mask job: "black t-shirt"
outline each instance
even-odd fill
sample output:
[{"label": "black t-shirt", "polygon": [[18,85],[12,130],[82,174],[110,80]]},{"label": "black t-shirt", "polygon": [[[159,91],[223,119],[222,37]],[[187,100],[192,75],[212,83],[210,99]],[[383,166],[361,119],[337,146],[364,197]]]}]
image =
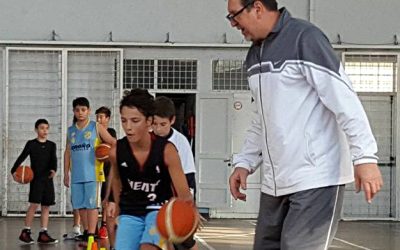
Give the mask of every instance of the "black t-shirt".
[{"label": "black t-shirt", "polygon": [[156,210],[163,204],[173,196],[173,191],[171,178],[167,167],[164,162],[164,151],[165,145],[169,142],[165,139],[152,134],[152,143],[149,155],[142,168],[140,168],[139,164],[133,154],[128,141],[125,137],[117,141],[117,163],[122,185],[122,189],[120,197],[120,204],[121,214],[135,215],[138,216],[144,215],[151,211]]},{"label": "black t-shirt", "polygon": [[57,166],[56,145],[54,142],[47,140],[45,142],[41,142],[36,139],[28,141],[25,146],[23,150],[15,162],[11,170],[12,175],[25,159],[29,156],[31,161],[30,166],[32,168],[34,175],[34,181],[40,180],[44,180],[48,179],[51,170],[57,171]]}]

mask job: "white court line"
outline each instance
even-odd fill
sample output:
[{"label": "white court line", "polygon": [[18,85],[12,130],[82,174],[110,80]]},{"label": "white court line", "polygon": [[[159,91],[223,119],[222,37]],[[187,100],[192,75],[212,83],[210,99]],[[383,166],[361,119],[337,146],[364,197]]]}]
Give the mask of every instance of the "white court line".
[{"label": "white court line", "polygon": [[198,241],[209,250],[217,250],[211,246],[204,240],[203,239],[196,235],[194,238]]},{"label": "white court line", "polygon": [[355,244],[339,238],[334,237],[334,239],[343,243],[356,247],[360,249],[367,250],[374,250],[369,248],[368,248],[358,245]]},{"label": "white court line", "polygon": [[[334,239],[343,243],[356,247],[360,249],[367,250],[374,250],[372,249],[358,245],[347,241],[336,237],[334,237]],[[255,225],[256,225],[256,222],[254,221],[249,221],[250,224]]]}]

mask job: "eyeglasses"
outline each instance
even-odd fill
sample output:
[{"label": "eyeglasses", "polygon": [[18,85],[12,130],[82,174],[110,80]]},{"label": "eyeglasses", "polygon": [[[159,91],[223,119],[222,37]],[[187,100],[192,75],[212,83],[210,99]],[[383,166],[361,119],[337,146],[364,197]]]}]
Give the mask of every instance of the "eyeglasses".
[{"label": "eyeglasses", "polygon": [[226,17],[226,19],[230,22],[236,21],[235,18],[236,17],[244,11],[248,6],[252,5],[255,1],[250,1],[252,2],[247,3],[245,6],[235,13],[233,14],[228,14]]}]

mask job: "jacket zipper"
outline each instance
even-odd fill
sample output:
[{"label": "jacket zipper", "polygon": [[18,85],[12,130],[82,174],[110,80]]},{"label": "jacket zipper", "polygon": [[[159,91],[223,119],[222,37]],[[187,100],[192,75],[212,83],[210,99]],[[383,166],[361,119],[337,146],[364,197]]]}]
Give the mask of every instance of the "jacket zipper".
[{"label": "jacket zipper", "polygon": [[264,125],[266,138],[265,137],[266,143],[266,147],[268,155],[271,165],[273,177],[274,185],[274,193],[276,197],[277,195],[277,191],[275,173],[274,166],[269,149],[268,140],[268,135],[266,123],[263,109],[262,94],[261,88],[262,88],[261,82],[262,64],[262,59],[261,61],[264,43],[265,41],[263,40],[260,48],[259,59],[260,70],[259,71],[259,92],[260,98],[259,96],[261,108],[261,113]]}]

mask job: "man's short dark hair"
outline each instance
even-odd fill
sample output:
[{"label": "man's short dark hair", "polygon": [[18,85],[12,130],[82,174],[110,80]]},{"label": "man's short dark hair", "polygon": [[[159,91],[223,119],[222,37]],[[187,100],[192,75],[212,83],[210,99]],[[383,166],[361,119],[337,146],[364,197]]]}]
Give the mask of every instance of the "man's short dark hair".
[{"label": "man's short dark hair", "polygon": [[154,115],[164,118],[167,118],[171,120],[176,114],[175,107],[175,106],[172,100],[169,98],[165,96],[159,96],[157,97],[156,97],[154,105],[155,106],[155,110]]},{"label": "man's short dark hair", "polygon": [[35,129],[38,129],[39,125],[44,124],[45,124],[49,125],[48,121],[46,119],[40,118],[42,119],[38,119],[35,123]]},{"label": "man's short dark hair", "polygon": [[241,0],[242,6],[244,6],[251,3],[252,2],[259,1],[269,10],[274,11],[278,10],[278,5],[276,0]]},{"label": "man's short dark hair", "polygon": [[111,111],[108,107],[104,106],[103,106],[99,108],[95,111],[96,116],[98,114],[104,114],[107,116],[105,117],[110,117],[111,115]]},{"label": "man's short dark hair", "polygon": [[89,101],[86,97],[79,97],[75,99],[74,98],[72,105],[74,109],[77,106],[84,106],[88,108],[90,108]]}]

